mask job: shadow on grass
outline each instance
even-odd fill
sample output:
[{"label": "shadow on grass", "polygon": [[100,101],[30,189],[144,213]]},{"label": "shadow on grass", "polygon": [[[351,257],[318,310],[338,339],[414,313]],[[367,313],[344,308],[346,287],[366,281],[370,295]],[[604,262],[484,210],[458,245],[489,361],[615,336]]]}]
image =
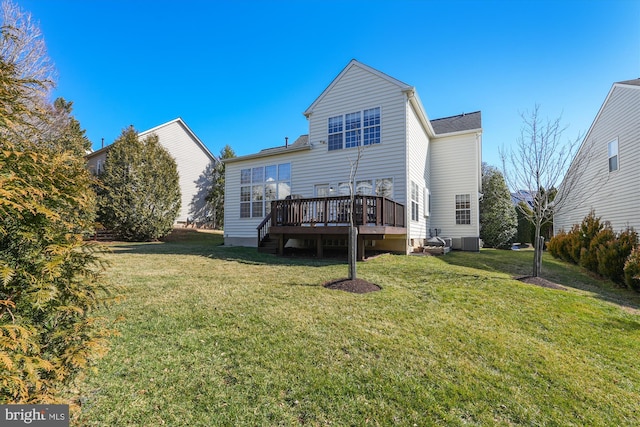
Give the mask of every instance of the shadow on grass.
[{"label": "shadow on grass", "polygon": [[[546,252],[543,254],[542,277],[557,284],[591,293],[598,298],[636,311],[640,310],[640,293],[619,286],[610,281],[600,278],[580,267],[554,258]],[[513,277],[530,275],[533,269],[533,250],[517,251],[489,249],[483,249],[478,253],[454,251],[440,258],[445,262],[452,265],[474,268],[486,271],[498,272],[508,274]]]},{"label": "shadow on grass", "polygon": [[112,242],[105,244],[113,253],[142,254],[161,254],[202,256],[209,258],[236,262],[251,265],[271,265],[310,266],[314,267],[347,264],[346,253],[343,260],[335,255],[324,258],[316,258],[305,252],[292,253],[285,256],[279,256],[261,253],[255,247],[223,246],[223,234],[192,229],[175,229],[170,235],[158,242]]}]

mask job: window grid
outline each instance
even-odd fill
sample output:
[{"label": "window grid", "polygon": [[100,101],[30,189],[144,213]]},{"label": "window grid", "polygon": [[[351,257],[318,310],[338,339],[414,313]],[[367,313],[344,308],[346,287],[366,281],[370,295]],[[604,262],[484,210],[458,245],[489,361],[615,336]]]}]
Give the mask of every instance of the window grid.
[{"label": "window grid", "polygon": [[455,195],[455,203],[456,225],[464,225],[471,224],[471,209],[470,194],[465,194],[461,195]]},{"label": "window grid", "polygon": [[364,110],[364,139],[363,144],[368,145],[380,143],[380,108],[378,107],[372,109]]},{"label": "window grid", "polygon": [[240,218],[258,218],[263,217],[270,212],[270,201],[278,199],[283,199],[290,194],[290,187],[291,167],[289,162],[284,164],[272,165],[243,169],[241,171],[240,184]]},{"label": "window grid", "polygon": [[411,181],[411,217],[412,221],[419,221],[419,186],[415,182]]},{"label": "window grid", "polygon": [[332,151],[347,148],[351,148],[363,145],[369,145],[381,143],[381,133],[380,128],[381,118],[380,107],[377,107],[356,112],[348,113],[344,115],[331,117],[328,120],[328,150]]}]

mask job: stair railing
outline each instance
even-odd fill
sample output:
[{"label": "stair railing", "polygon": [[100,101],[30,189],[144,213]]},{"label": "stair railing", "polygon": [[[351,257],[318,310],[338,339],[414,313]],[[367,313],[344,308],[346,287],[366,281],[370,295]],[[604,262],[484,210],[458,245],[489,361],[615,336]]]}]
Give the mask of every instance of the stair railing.
[{"label": "stair railing", "polygon": [[258,246],[262,246],[263,240],[267,237],[269,233],[269,229],[271,225],[272,213],[271,215],[271,211],[258,226],[257,228],[258,238]]}]

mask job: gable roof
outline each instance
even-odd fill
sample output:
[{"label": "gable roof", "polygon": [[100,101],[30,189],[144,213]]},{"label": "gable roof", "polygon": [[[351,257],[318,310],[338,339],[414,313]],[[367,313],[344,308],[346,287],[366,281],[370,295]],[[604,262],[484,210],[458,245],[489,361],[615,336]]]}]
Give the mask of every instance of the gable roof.
[{"label": "gable roof", "polygon": [[481,129],[481,112],[479,111],[469,113],[463,113],[459,115],[442,118],[431,120],[431,124],[434,130],[437,135],[459,132],[472,130]]},{"label": "gable roof", "polygon": [[[152,134],[157,130],[163,127],[176,123],[181,126],[193,139],[196,143],[207,156],[213,161],[218,161],[217,157],[212,154],[209,150],[196,135],[186,124],[180,117],[167,122],[145,131],[139,133],[138,136],[141,137]],[[112,143],[98,150],[92,152],[86,155],[85,158],[89,159],[109,150],[112,146]]]},{"label": "gable roof", "polygon": [[618,84],[631,85],[640,86],[640,78],[636,79],[630,80],[618,82]]},{"label": "gable roof", "polygon": [[322,101],[322,100],[326,95],[352,67],[358,67],[387,81],[398,86],[403,91],[413,91],[414,87],[407,84],[360,62],[354,59],[352,59],[347,65],[333,80],[314,102],[302,113],[308,118],[317,104]]},{"label": "gable roof", "polygon": [[598,121],[604,109],[613,93],[616,88],[623,88],[629,90],[640,90],[640,79],[634,79],[625,81],[615,82],[612,86],[607,95],[599,110],[590,127],[584,137],[576,154],[580,152],[585,144],[589,139],[591,135],[593,129],[595,125]]},{"label": "gable roof", "polygon": [[139,136],[145,136],[149,134],[153,134],[157,130],[163,127],[176,123],[183,127],[188,134],[194,139],[196,143],[211,160],[218,160],[209,150],[196,135],[179,116],[178,118],[157,126],[153,128],[139,133]]}]

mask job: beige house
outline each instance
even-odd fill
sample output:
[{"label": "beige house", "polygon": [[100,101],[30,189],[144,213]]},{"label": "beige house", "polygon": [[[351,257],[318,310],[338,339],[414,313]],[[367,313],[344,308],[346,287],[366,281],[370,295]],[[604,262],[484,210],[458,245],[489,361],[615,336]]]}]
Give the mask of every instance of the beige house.
[{"label": "beige house", "polygon": [[433,120],[429,120],[415,88],[353,59],[304,112],[309,124],[309,133],[284,146],[266,149],[254,154],[226,160],[225,219],[224,239],[226,245],[262,246],[270,242],[280,251],[286,246],[308,246],[316,248],[320,254],[324,248],[344,245],[350,209],[348,201],[352,166],[357,162],[357,171],[352,183],[358,196],[354,213],[359,230],[361,252],[364,247],[405,252],[421,245],[432,236],[450,238],[454,248],[477,250],[479,243],[479,223],[478,200],[481,187],[481,113],[477,112]]},{"label": "beige house", "polygon": [[[203,215],[204,201],[208,184],[206,180],[206,171],[214,165],[217,159],[207,148],[181,118],[178,118],[138,134],[141,139],[153,134],[158,136],[160,143],[176,161],[178,171],[181,194],[181,208],[175,223],[184,224],[189,219],[193,219]],[[87,165],[90,171],[98,173],[106,160],[110,145],[86,155]]]},{"label": "beige house", "polygon": [[554,231],[568,230],[575,224],[580,224],[592,209],[603,221],[609,221],[616,232],[629,226],[640,231],[640,211],[637,206],[640,195],[640,79],[636,79],[614,83],[583,141],[573,162],[572,167],[581,160],[587,165],[578,172],[577,192],[566,195],[561,209],[554,216]]}]

